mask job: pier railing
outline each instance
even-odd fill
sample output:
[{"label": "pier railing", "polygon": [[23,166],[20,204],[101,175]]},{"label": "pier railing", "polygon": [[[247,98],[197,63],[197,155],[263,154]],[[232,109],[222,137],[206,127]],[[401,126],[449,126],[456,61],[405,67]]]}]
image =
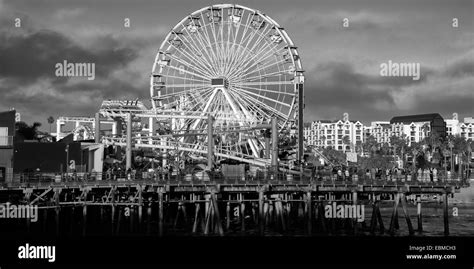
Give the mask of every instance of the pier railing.
[{"label": "pier railing", "polygon": [[176,183],[187,184],[214,184],[271,184],[275,183],[288,184],[308,184],[315,183],[319,184],[356,185],[371,185],[375,186],[394,185],[445,186],[468,187],[470,183],[468,178],[452,174],[450,178],[442,174],[438,177],[433,178],[425,177],[421,178],[413,175],[402,175],[388,176],[384,175],[374,176],[353,174],[348,176],[328,173],[316,173],[311,176],[269,172],[252,175],[248,173],[233,173],[224,175],[221,173],[204,171],[194,175],[190,174],[163,172],[139,172],[135,171],[131,173],[124,171],[115,171],[113,172],[66,173],[17,173],[13,174],[13,181],[9,182],[0,182],[0,187],[31,186],[77,185],[86,184],[102,184],[121,183],[146,182],[164,184]]}]

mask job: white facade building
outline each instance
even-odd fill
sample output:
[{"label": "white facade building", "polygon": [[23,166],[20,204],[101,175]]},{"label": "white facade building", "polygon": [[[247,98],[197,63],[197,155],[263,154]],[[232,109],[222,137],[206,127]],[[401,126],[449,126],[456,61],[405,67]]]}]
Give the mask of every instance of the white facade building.
[{"label": "white facade building", "polygon": [[[467,139],[474,140],[474,117],[464,118],[464,122],[458,121],[458,113],[453,113],[453,119],[444,119],[437,113],[395,117],[390,121],[375,121],[371,122],[370,126],[365,126],[359,121],[350,121],[348,113],[344,113],[343,120],[320,120],[309,123],[305,123],[304,130],[304,136],[307,145],[314,145],[320,147],[326,147],[331,146],[338,150],[350,150],[352,145],[364,142],[369,136],[373,136],[378,143],[386,143],[390,144],[390,137],[395,136],[401,137],[405,136],[409,145],[414,142],[420,142],[431,133],[432,129],[442,133],[446,132],[447,135],[459,135]],[[350,145],[343,144],[343,136],[348,136],[350,141]]]},{"label": "white facade building", "polygon": [[448,135],[455,135],[453,136],[459,135],[465,138],[465,139],[469,139],[474,140],[474,118],[472,117],[466,117],[463,122],[459,121],[457,113],[453,113],[453,115],[452,119],[447,119],[445,120],[446,124],[447,132]]},{"label": "white facade building", "polygon": [[[332,121],[328,120],[320,120],[305,124],[304,129],[304,136],[307,145],[312,145],[320,147],[328,147],[330,146],[338,150],[350,151],[357,142],[362,143],[364,138],[364,125],[358,121],[350,121],[348,113],[344,113],[342,120],[336,120]],[[346,135],[349,139],[350,143],[348,144],[344,143],[344,138]]]}]

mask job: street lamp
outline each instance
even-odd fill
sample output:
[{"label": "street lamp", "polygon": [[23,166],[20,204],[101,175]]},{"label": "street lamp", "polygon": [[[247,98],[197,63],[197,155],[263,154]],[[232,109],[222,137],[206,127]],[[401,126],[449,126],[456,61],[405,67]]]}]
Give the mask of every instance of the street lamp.
[{"label": "street lamp", "polygon": [[69,163],[68,165],[69,159],[69,144],[67,144],[66,147],[65,151],[66,153],[66,172],[69,172]]}]

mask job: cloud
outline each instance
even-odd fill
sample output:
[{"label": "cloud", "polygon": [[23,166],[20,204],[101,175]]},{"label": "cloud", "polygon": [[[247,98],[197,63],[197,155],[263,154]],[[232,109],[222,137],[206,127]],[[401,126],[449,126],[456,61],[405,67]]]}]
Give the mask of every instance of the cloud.
[{"label": "cloud", "polygon": [[63,20],[67,20],[81,15],[85,13],[86,9],[87,8],[61,8],[55,12],[53,16],[54,18],[62,21]]},{"label": "cloud", "polygon": [[455,112],[466,115],[472,115],[472,107],[474,103],[474,91],[472,87],[474,83],[474,57],[462,57],[444,66],[438,67],[426,67],[419,81],[414,81],[409,77],[382,77],[377,74],[370,74],[359,72],[356,65],[343,62],[332,62],[320,65],[306,73],[307,79],[305,93],[305,122],[320,119],[333,119],[341,116],[344,111],[350,113],[352,119],[360,120],[366,123],[376,120],[387,120],[396,115],[418,114],[433,112],[438,112],[445,116]]},{"label": "cloud", "polygon": [[103,46],[93,49],[87,49],[79,46],[73,42],[67,37],[57,32],[49,30],[39,30],[23,34],[13,34],[0,37],[0,61],[2,64],[0,67],[0,76],[15,79],[20,83],[30,83],[39,78],[55,77],[55,63],[61,63],[65,60],[76,63],[95,63],[96,67],[96,77],[106,77],[111,71],[124,66],[136,56],[136,52],[129,48],[120,47],[117,41],[109,37],[104,37]]}]

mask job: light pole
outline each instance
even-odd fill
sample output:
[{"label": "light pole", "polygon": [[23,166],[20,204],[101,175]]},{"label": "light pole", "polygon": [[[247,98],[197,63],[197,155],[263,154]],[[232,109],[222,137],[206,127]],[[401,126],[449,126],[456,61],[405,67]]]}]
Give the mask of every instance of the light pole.
[{"label": "light pole", "polygon": [[468,177],[467,180],[471,179],[470,178],[470,174],[471,170],[470,166],[472,153],[471,143],[468,143],[467,150],[467,159],[468,157],[467,164],[467,174],[466,176]]},{"label": "light pole", "polygon": [[447,161],[447,156],[449,153],[450,152],[446,149],[445,148],[443,152],[444,158],[445,175],[447,180],[447,166],[448,168]]},{"label": "light pole", "polygon": [[452,141],[449,141],[448,146],[449,144],[450,150],[451,155],[450,156],[451,158],[450,163],[451,161],[451,166],[450,170],[452,174],[454,170],[454,165],[453,150],[454,145]]},{"label": "light pole", "polygon": [[66,172],[70,171],[69,170],[69,144],[66,145],[66,151],[65,149],[66,153]]}]

